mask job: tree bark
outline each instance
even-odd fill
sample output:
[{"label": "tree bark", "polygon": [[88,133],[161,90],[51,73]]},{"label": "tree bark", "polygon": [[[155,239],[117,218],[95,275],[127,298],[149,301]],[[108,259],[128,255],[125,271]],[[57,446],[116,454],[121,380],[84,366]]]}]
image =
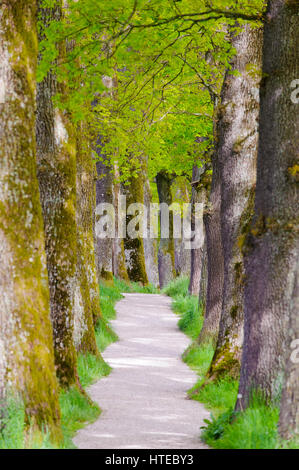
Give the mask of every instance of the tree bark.
[{"label": "tree bark", "polygon": [[213,170],[212,181],[210,184],[210,175],[205,176],[202,183],[208,191],[211,183],[211,190],[208,202],[204,209],[204,224],[206,237],[207,257],[207,284],[206,301],[203,327],[198,339],[199,343],[204,343],[211,342],[216,345],[218,334],[222,302],[223,286],[224,268],[223,253],[221,235],[220,215],[221,195],[221,186],[219,162],[216,151],[212,157],[212,166]]},{"label": "tree bark", "polygon": [[158,247],[156,238],[151,238],[150,228],[151,222],[151,215],[150,208],[152,200],[149,180],[147,176],[145,176],[144,187],[144,204],[147,209],[147,237],[143,239],[144,247],[145,261],[147,276],[150,284],[156,287],[160,286],[159,285],[158,259]]},{"label": "tree bark", "polygon": [[193,169],[192,178],[192,191],[191,204],[192,208],[191,223],[191,229],[194,234],[193,239],[193,243],[197,242],[199,246],[195,247],[191,250],[191,268],[189,290],[189,294],[199,296],[200,289],[201,275],[203,270],[204,252],[204,231],[198,232],[200,233],[195,233],[196,228],[195,213],[195,204],[201,204],[206,205],[207,194],[205,188],[200,186],[200,181],[201,171],[198,166],[194,165]]},{"label": "tree bark", "polygon": [[35,113],[37,49],[36,14],[36,1],[17,1],[11,0],[0,5],[0,54],[1,58],[0,77],[0,216],[0,375],[0,398],[5,399],[6,393],[21,394],[24,400],[26,413],[30,420],[41,427],[47,426],[53,436],[57,439],[60,435],[59,425],[60,419],[57,384],[54,365],[53,339],[50,319],[48,283],[44,242],[43,225],[36,171]]},{"label": "tree bark", "polygon": [[[77,249],[76,228],[76,144],[74,130],[67,113],[61,111],[54,107],[52,99],[57,92],[66,93],[65,87],[58,83],[55,74],[49,72],[45,78],[37,87],[37,118],[36,125],[37,147],[37,166],[45,233],[45,239],[50,292],[51,317],[53,330],[55,363],[57,376],[62,386],[67,387],[74,383],[78,383],[77,368],[77,358],[73,338],[73,325],[74,319],[73,296],[76,280]],[[52,9],[42,8],[40,1],[40,11],[45,29],[51,18],[61,18],[61,3]],[[60,54],[64,54],[61,49]]]},{"label": "tree bark", "polygon": [[[126,267],[129,278],[132,282],[138,282],[144,285],[148,285],[148,279],[146,271],[144,251],[143,237],[131,238],[127,235],[124,240],[124,244],[126,263]],[[123,191],[127,199],[127,209],[131,204],[138,203],[144,204],[144,179],[141,173],[138,177],[132,176],[129,181],[129,186],[123,185]],[[127,214],[126,219],[126,224],[127,228],[133,216]]]},{"label": "tree bark", "polygon": [[[176,276],[182,276],[190,278],[191,266],[191,251],[186,244],[187,240],[184,239],[183,229],[181,229],[181,238],[174,237],[175,257],[175,266]],[[174,179],[171,187],[172,191],[172,201],[180,206],[181,214],[181,228],[183,228],[183,217],[185,216],[187,221],[189,217],[185,214],[183,214],[184,209],[183,204],[187,204],[190,203],[190,198],[186,178],[182,177],[178,177]]]},{"label": "tree bark", "polygon": [[[173,219],[170,215],[169,228],[169,237],[163,239],[161,235],[158,253],[158,262],[159,278],[160,288],[165,287],[168,283],[174,279],[176,275],[175,266],[175,250],[173,234]],[[159,199],[160,204],[164,203],[168,205],[168,208],[172,204],[171,179],[165,172],[161,172],[157,174],[156,179],[158,193]],[[160,219],[161,221],[161,214]]]},{"label": "tree bark", "polygon": [[215,353],[208,374],[210,378],[217,379],[222,375],[230,375],[235,378],[239,378],[241,355],[243,340],[243,325],[244,317],[243,306],[244,284],[244,261],[242,251],[242,240],[252,218],[256,177],[256,169],[258,134],[259,102],[259,86],[261,74],[262,57],[262,29],[252,29],[251,25],[247,25],[240,34],[232,38],[232,45],[237,51],[231,63],[232,71],[238,71],[240,76],[232,76],[230,70],[226,74],[221,95],[221,103],[218,117],[217,132],[216,158],[219,162],[221,187],[221,207],[220,211],[221,233],[224,261],[224,274],[223,295],[219,331]]},{"label": "tree bark", "polygon": [[205,311],[206,300],[207,296],[207,283],[208,279],[207,258],[207,248],[205,230],[204,232],[204,240],[203,249],[202,260],[200,277],[199,296],[199,302],[202,306],[203,307],[203,311]]},{"label": "tree bark", "polygon": [[[114,180],[113,170],[108,162],[106,157],[101,152],[101,141],[99,137],[97,145],[96,151],[102,160],[96,163],[97,174],[96,189],[96,204],[106,203],[113,204],[113,178]],[[97,252],[98,268],[98,273],[103,280],[109,281],[113,280],[113,238],[97,238],[96,248]]]},{"label": "tree bark", "polygon": [[113,203],[115,211],[116,217],[116,221],[115,225],[116,235],[113,242],[113,272],[114,276],[125,281],[125,282],[129,282],[129,278],[126,266],[125,254],[124,243],[124,238],[121,237],[119,231],[120,230],[118,217],[119,207],[119,198],[123,195],[122,186],[119,181],[119,169],[115,163],[114,168],[115,179],[113,187]]},{"label": "tree bark", "polygon": [[76,165],[77,173],[76,192],[77,196],[76,207],[77,243],[77,256],[76,283],[74,295],[74,339],[76,350],[84,353],[88,352],[98,356],[94,327],[101,316],[99,290],[95,260],[95,253],[93,231],[93,216],[95,208],[95,168],[90,147],[84,137],[84,126],[82,124],[77,126],[77,144]]},{"label": "tree bark", "polygon": [[[245,263],[246,280],[245,291],[245,317],[244,340],[239,394],[243,397],[237,402],[237,409],[246,406],[250,399],[252,391],[258,389],[269,399],[279,399],[282,387],[286,358],[290,353],[290,342],[298,337],[298,311],[294,311],[298,298],[298,195],[298,108],[292,100],[292,91],[291,84],[298,72],[298,5],[296,1],[272,0],[268,4],[264,34],[263,59],[263,78],[261,88],[261,101],[256,193],[253,223],[248,233],[245,247],[247,251]],[[294,375],[294,366],[288,358],[282,404],[280,430],[283,435],[287,435],[298,427],[298,374]]]}]

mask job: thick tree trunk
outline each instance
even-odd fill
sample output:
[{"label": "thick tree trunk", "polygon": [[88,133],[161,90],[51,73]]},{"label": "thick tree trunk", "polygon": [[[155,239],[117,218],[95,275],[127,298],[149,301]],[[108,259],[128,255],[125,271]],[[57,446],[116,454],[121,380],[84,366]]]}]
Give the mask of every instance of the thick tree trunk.
[{"label": "thick tree trunk", "polygon": [[189,290],[190,295],[199,295],[201,278],[201,274],[203,269],[204,251],[204,230],[199,231],[199,234],[196,230],[196,219],[195,204],[202,204],[205,206],[207,197],[207,193],[205,187],[200,186],[200,181],[201,171],[198,166],[193,166],[192,183],[193,181],[192,187],[191,208],[192,212],[191,219],[191,229],[194,234],[192,241],[195,245],[199,244],[191,250],[191,268]]},{"label": "thick tree trunk", "polygon": [[[121,231],[121,227],[119,227],[119,219],[118,215],[119,209],[121,212],[120,201],[120,197],[124,195],[122,190],[122,186],[119,181],[119,171],[117,165],[114,165],[114,172],[116,181],[114,181],[113,190],[113,204],[115,212],[116,217],[115,221],[115,225],[116,235],[113,241],[113,272],[114,276],[127,282],[129,282],[129,278],[126,266],[125,254],[124,243],[124,239],[118,231]],[[125,217],[125,213],[123,216]]]},{"label": "thick tree trunk", "polygon": [[204,311],[205,311],[206,300],[207,296],[208,271],[207,248],[205,230],[204,232],[204,240],[203,249],[202,260],[200,277],[199,296],[199,302],[202,306]]},{"label": "thick tree trunk", "polygon": [[[148,279],[146,271],[144,251],[143,237],[132,238],[128,235],[124,240],[124,244],[126,263],[126,267],[129,278],[132,282],[138,282],[144,285],[148,285]],[[139,203],[144,204],[144,179],[141,174],[139,177],[130,177],[129,186],[123,185],[123,191],[127,199],[127,209],[132,204]],[[127,214],[126,219],[126,225],[128,230],[130,221],[135,217]]]},{"label": "thick tree trunk", "polygon": [[[158,253],[158,260],[159,278],[160,288],[164,287],[175,278],[176,274],[175,267],[175,250],[173,234],[173,220],[172,215],[170,212],[169,229],[169,237],[163,238],[161,235]],[[160,204],[165,203],[170,207],[172,203],[171,183],[171,179],[165,172],[160,172],[156,177],[157,188]],[[161,214],[160,216],[160,222],[161,220]],[[161,234],[162,232],[162,226],[161,228]]]},{"label": "thick tree trunk", "polygon": [[17,1],[11,0],[0,5],[0,54],[1,58],[0,77],[0,219],[0,378],[0,398],[5,398],[6,392],[23,395],[27,417],[40,426],[47,426],[57,439],[60,436],[58,394],[54,365],[53,338],[50,319],[48,283],[44,245],[43,225],[36,172],[35,115],[37,38],[36,29],[36,1]]},{"label": "thick tree trunk", "polygon": [[[220,214],[221,196],[221,187],[219,161],[217,157],[217,152],[212,157],[212,161],[213,173],[209,200],[204,209],[204,224],[206,237],[207,257],[207,284],[206,301],[203,327],[198,339],[199,343],[211,342],[216,345],[218,334],[222,303],[224,267],[222,243],[221,236]],[[202,183],[208,190],[210,183],[210,176],[206,175]]]},{"label": "thick tree trunk", "polygon": [[[52,99],[58,90],[62,93],[66,91],[58,84],[55,75],[50,72],[42,82],[38,84],[36,133],[37,137],[37,165],[46,240],[46,250],[50,292],[51,317],[53,329],[55,362],[57,375],[61,385],[66,387],[78,381],[77,374],[77,359],[73,339],[73,326],[74,316],[73,299],[75,284],[77,257],[76,220],[76,146],[74,130],[66,113],[54,108]],[[54,17],[59,18],[61,13],[59,5],[54,9],[40,9],[46,27],[49,20]]]},{"label": "thick tree trunk", "polygon": [[[187,244],[187,240],[184,240],[183,227],[183,213],[184,209],[183,204],[191,203],[186,179],[182,177],[177,177],[174,181],[172,185],[172,201],[180,206],[181,210],[181,225],[182,229],[180,238],[174,237],[175,255],[175,266],[176,276],[181,276],[190,277],[191,267],[191,251]],[[188,220],[187,214],[185,214],[186,220]]]},{"label": "thick tree trunk", "polygon": [[95,260],[95,253],[93,233],[93,216],[95,208],[95,167],[92,157],[91,150],[84,138],[83,124],[77,127],[77,156],[76,160],[77,174],[77,195],[76,212],[77,234],[77,261],[76,284],[74,296],[74,340],[77,351],[88,352],[97,355],[98,353],[96,342],[94,326],[101,316],[100,305],[99,290]]},{"label": "thick tree trunk", "polygon": [[288,356],[281,410],[280,430],[282,435],[288,435],[298,427],[298,372],[290,357],[291,349],[290,344],[298,337],[298,311],[295,306],[298,302],[298,203],[299,199],[298,174],[298,106],[292,100],[292,90],[291,85],[298,72],[298,4],[294,1],[273,0],[268,3],[267,20],[265,24],[263,58],[263,79],[261,89],[261,98],[259,146],[257,168],[257,179],[254,218],[245,245],[247,252],[245,264],[246,279],[245,292],[245,316],[244,343],[241,372],[238,408],[246,406],[253,390],[259,389],[270,399],[274,400],[279,397],[283,381],[286,356]]},{"label": "thick tree trunk", "polygon": [[145,261],[147,276],[150,283],[156,287],[160,286],[159,285],[158,258],[158,249],[157,238],[151,238],[150,228],[151,222],[151,213],[150,208],[152,200],[149,180],[145,175],[144,190],[144,204],[147,209],[147,237],[143,239],[144,247]]},{"label": "thick tree trunk", "polygon": [[[96,151],[103,161],[98,161],[96,164],[97,171],[96,192],[96,204],[106,203],[113,204],[113,178],[114,180],[113,170],[107,161],[107,159],[101,152],[101,143],[99,139]],[[96,245],[98,266],[98,272],[101,278],[109,281],[113,280],[113,238],[109,237],[103,238],[98,237]]]},{"label": "thick tree trunk", "polygon": [[215,352],[208,375],[216,379],[223,374],[229,374],[235,378],[239,377],[241,354],[243,342],[243,325],[244,317],[243,306],[244,284],[244,261],[242,251],[242,240],[252,218],[254,201],[258,136],[259,97],[259,84],[261,75],[262,55],[262,29],[252,29],[251,25],[247,25],[241,33],[232,39],[232,44],[236,52],[231,64],[233,71],[239,71],[240,76],[232,76],[231,72],[227,72],[221,95],[221,104],[218,118],[216,156],[220,166],[221,192],[221,232],[224,260],[224,273],[223,296],[219,333]]}]

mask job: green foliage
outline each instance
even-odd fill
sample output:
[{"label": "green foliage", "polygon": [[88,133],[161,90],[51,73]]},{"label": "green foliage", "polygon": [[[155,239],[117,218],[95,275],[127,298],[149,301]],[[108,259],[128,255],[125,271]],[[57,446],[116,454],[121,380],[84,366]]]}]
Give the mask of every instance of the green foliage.
[{"label": "green foliage", "polygon": [[[234,52],[231,47],[227,31],[248,21],[255,25],[263,10],[263,0],[241,0],[234,2],[227,0],[183,0],[179,2],[152,0],[149,8],[147,0],[78,0],[69,0],[63,17],[50,22],[40,46],[42,60],[39,65],[38,79],[42,80],[50,68],[54,69],[60,81],[67,82],[68,90],[67,98],[57,95],[56,104],[72,114],[74,121],[83,120],[89,123],[91,136],[102,135],[102,151],[113,161],[117,161],[122,170],[122,178],[125,182],[129,175],[140,170],[141,155],[147,155],[150,175],[154,175],[162,169],[171,173],[191,175],[193,163],[200,155],[203,159],[206,151],[212,144],[214,103],[220,91],[225,71]],[[59,44],[64,44],[67,39],[73,45],[68,47],[65,60],[60,61],[58,56]],[[53,7],[55,1],[45,0],[45,6]],[[206,137],[205,141],[195,143],[197,136]]]},{"label": "green foliage", "polygon": [[204,422],[208,425],[200,428],[205,430],[204,431],[201,436],[206,442],[209,440],[216,440],[220,438],[223,434],[226,428],[232,421],[235,416],[236,415],[232,409],[229,409],[228,411],[221,414],[217,419],[211,413],[211,420],[204,419]]}]

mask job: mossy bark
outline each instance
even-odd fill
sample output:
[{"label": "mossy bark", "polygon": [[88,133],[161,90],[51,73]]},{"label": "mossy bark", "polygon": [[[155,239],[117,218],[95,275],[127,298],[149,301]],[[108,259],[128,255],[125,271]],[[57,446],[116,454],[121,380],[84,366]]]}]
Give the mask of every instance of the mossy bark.
[{"label": "mossy bark", "polygon": [[[55,74],[49,72],[43,81],[38,84],[36,133],[37,139],[37,166],[44,224],[48,274],[49,278],[51,313],[54,341],[54,352],[57,376],[62,386],[67,387],[74,383],[78,383],[77,370],[77,358],[73,340],[73,325],[74,319],[73,298],[74,294],[77,258],[76,215],[76,144],[74,130],[67,113],[56,109],[53,104],[53,98],[57,92],[66,93],[65,87],[57,82]],[[61,12],[61,4],[59,1],[54,9],[39,9],[45,28],[51,18],[60,18]],[[41,31],[41,39],[44,31]],[[63,58],[62,49],[60,53]]]},{"label": "mossy bark", "polygon": [[207,294],[208,269],[207,268],[207,250],[206,237],[204,240],[202,257],[201,260],[200,284],[199,289],[199,302],[203,307],[205,311],[206,300]]},{"label": "mossy bark", "polygon": [[[175,247],[173,235],[173,218],[170,214],[169,227],[169,238],[160,238],[160,241],[158,253],[158,260],[159,278],[160,288],[164,287],[176,277],[175,264]],[[172,195],[171,188],[172,178],[164,172],[157,173],[156,180],[159,199],[160,204],[164,203],[168,205],[168,208],[172,203]],[[160,215],[160,222],[161,220],[161,213]],[[160,224],[160,231],[161,229],[161,222]]]},{"label": "mossy bark", "polygon": [[207,255],[207,277],[206,300],[203,327],[198,339],[198,343],[206,343],[211,342],[216,345],[218,334],[222,303],[224,270],[223,251],[221,235],[220,215],[221,197],[221,186],[219,162],[215,151],[212,156],[212,170],[213,168],[212,181],[209,174],[202,178],[201,184],[210,192],[206,206],[204,208],[204,215],[203,215]]},{"label": "mossy bark", "polygon": [[298,209],[299,191],[298,180],[291,170],[298,162],[298,106],[291,98],[292,89],[290,85],[298,73],[298,3],[293,1],[273,0],[268,2],[264,35],[260,114],[256,194],[254,212],[254,218],[244,245],[246,251],[245,266],[246,281],[245,290],[245,317],[244,340],[239,393],[242,397],[237,406],[247,406],[253,389],[260,389],[268,399],[279,399],[283,382],[283,397],[281,403],[280,431],[283,436],[287,436],[298,429],[298,370],[291,357],[293,340],[299,338],[298,323],[298,311],[295,307],[298,303],[298,222]]},{"label": "mossy bark", "polygon": [[[114,276],[127,282],[129,282],[129,278],[126,266],[125,255],[124,242],[124,238],[120,237],[118,233],[120,228],[118,225],[118,216],[116,216],[115,226],[116,234],[113,243],[113,272]],[[117,164],[114,164],[114,170],[115,180],[113,186],[113,205],[115,210],[115,214],[118,215],[119,207],[119,197],[123,194],[122,187],[119,181],[119,170]]]},{"label": "mossy bark", "polygon": [[262,39],[262,30],[253,28],[248,24],[240,34],[232,38],[232,45],[237,51],[231,63],[232,70],[240,72],[238,76],[232,76],[230,71],[226,73],[221,96],[221,104],[219,108],[217,130],[217,141],[215,153],[220,165],[221,207],[220,214],[221,232],[224,260],[224,274],[223,295],[219,331],[215,353],[208,373],[209,377],[216,380],[223,374],[238,378],[239,374],[243,341],[243,326],[244,314],[243,307],[244,285],[244,262],[240,240],[248,229],[253,213],[254,196],[256,180],[256,169],[258,134],[259,100],[258,96],[261,73]]},{"label": "mossy bark", "polygon": [[[138,282],[144,285],[148,285],[148,279],[146,271],[143,239],[142,237],[130,238],[128,235],[124,240],[124,246],[126,262],[126,267],[129,278],[132,282]],[[138,177],[133,175],[129,180],[129,185],[123,185],[123,190],[126,198],[127,210],[131,203],[132,204],[139,203],[143,204],[144,200],[144,180],[142,170],[142,168]],[[126,225],[128,228],[128,225],[134,216],[128,215],[127,213],[126,220]]]},{"label": "mossy bark", "polygon": [[151,237],[150,229],[151,223],[151,215],[150,206],[152,201],[152,197],[150,188],[150,184],[147,176],[145,173],[144,178],[144,204],[147,209],[147,237],[143,239],[144,247],[145,261],[147,276],[150,283],[156,287],[160,286],[159,285],[158,258],[158,247],[157,238]]},{"label": "mossy bark", "polygon": [[190,277],[191,267],[191,252],[190,248],[186,244],[187,240],[184,240],[183,225],[183,217],[185,216],[186,220],[188,220],[187,214],[184,214],[184,204],[190,203],[190,195],[188,189],[188,185],[187,181],[185,177],[178,177],[174,179],[171,187],[172,193],[172,197],[173,203],[180,205],[181,211],[181,238],[174,238],[175,252],[175,266],[176,276],[185,276]]},{"label": "mossy bark", "polygon": [[99,289],[95,261],[95,251],[93,233],[93,222],[95,207],[95,165],[92,158],[91,149],[87,141],[84,137],[84,126],[81,122],[77,129],[77,156],[76,160],[77,176],[76,195],[77,193],[76,213],[77,235],[77,259],[76,282],[74,313],[74,340],[77,351],[88,352],[97,355],[98,353],[96,342],[94,326],[100,318],[101,314],[100,307]]},{"label": "mossy bark", "polygon": [[[107,158],[101,151],[101,140],[99,137],[97,144],[96,151],[101,160],[96,163],[97,174],[96,189],[96,204],[106,203],[113,204],[113,180],[114,178],[113,169],[107,160]],[[113,281],[113,238],[108,237],[106,238],[99,238],[98,236],[96,244],[98,268],[99,277],[106,281]]]},{"label": "mossy bark", "polygon": [[1,57],[0,78],[0,155],[1,162],[0,173],[0,290],[0,394],[4,397],[7,392],[21,394],[24,400],[27,417],[40,427],[47,426],[53,436],[57,439],[61,436],[59,427],[60,419],[58,400],[58,386],[55,374],[53,344],[49,305],[49,294],[44,243],[43,225],[36,171],[35,114],[37,47],[36,16],[36,2],[25,0],[12,1],[0,4],[0,53]]},{"label": "mossy bark", "polygon": [[192,182],[191,211],[192,209],[191,218],[191,229],[193,234],[192,243],[198,245],[191,250],[191,269],[190,276],[189,293],[192,295],[199,295],[200,290],[201,276],[202,272],[204,273],[203,269],[205,238],[203,225],[199,233],[195,231],[197,227],[196,220],[195,205],[198,204],[206,205],[207,198],[208,194],[205,185],[200,184],[200,178],[205,170],[200,169],[198,166],[194,165],[192,175]]}]

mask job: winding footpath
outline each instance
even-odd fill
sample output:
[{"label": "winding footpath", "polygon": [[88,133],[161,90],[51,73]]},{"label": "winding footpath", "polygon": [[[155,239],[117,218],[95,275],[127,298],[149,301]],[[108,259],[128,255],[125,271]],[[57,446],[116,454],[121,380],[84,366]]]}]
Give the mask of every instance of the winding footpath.
[{"label": "winding footpath", "polygon": [[119,337],[119,341],[109,346],[102,356],[113,369],[109,375],[87,389],[92,398],[103,409],[100,418],[77,433],[73,443],[80,449],[190,449],[207,448],[200,440],[200,427],[204,424],[203,420],[209,417],[209,413],[201,404],[187,398],[186,392],[197,380],[196,374],[182,362],[181,355],[188,345],[190,340],[177,328],[178,317],[170,310],[171,299],[163,295],[147,294],[124,294],[124,298],[116,305],[117,319],[112,322],[113,327]]}]

